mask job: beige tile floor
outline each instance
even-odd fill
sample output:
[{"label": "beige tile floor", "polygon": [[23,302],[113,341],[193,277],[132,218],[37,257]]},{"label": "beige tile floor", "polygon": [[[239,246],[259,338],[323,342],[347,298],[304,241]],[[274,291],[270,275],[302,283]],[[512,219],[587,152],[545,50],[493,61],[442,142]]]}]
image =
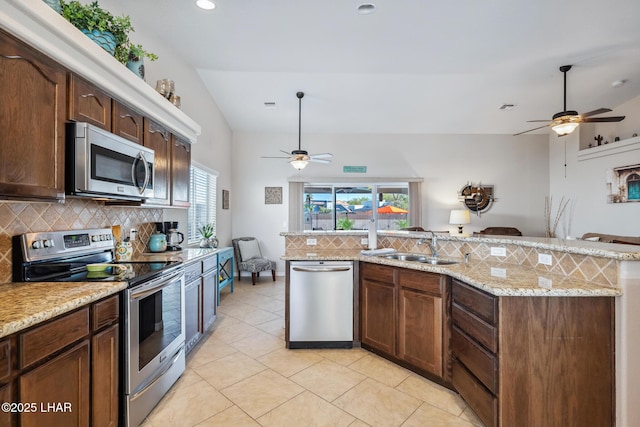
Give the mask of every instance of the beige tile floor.
[{"label": "beige tile floor", "polygon": [[234,294],[226,288],[222,292],[218,318],[209,332],[187,357],[187,368],[184,374],[142,424],[146,427],[175,426],[187,427],[222,426],[337,426],[470,427],[483,425],[457,394],[358,347],[348,350],[286,350],[284,343],[284,283],[281,277],[275,282],[264,276],[255,287],[247,280],[236,282]]}]

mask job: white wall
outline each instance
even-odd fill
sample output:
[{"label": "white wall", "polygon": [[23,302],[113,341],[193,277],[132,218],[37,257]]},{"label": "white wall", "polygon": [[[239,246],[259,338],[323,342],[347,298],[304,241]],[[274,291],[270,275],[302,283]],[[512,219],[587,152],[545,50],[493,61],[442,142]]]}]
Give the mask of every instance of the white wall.
[{"label": "white wall", "polygon": [[[264,159],[260,156],[279,156],[281,150],[289,151],[297,146],[297,134],[265,134],[240,132],[234,134],[232,161],[233,181],[231,204],[234,210],[233,236],[255,235],[260,241],[266,256],[277,259],[284,253],[284,238],[278,234],[288,229],[288,177],[299,175],[319,182],[324,177],[407,177],[423,177],[423,226],[427,228],[457,230],[447,223],[450,209],[462,208],[456,193],[469,181],[493,185],[497,199],[492,208],[480,217],[472,215],[472,224],[465,226],[465,232],[471,233],[489,226],[511,226],[519,228],[526,236],[544,236],[544,199],[548,192],[549,184],[548,139],[546,135],[524,135],[516,137],[501,135],[415,135],[315,134],[302,136],[302,147],[311,153],[330,152],[335,156],[331,165],[312,163],[301,172],[297,172],[283,159]],[[283,187],[283,205],[264,205],[264,190],[266,186]],[[343,165],[367,165],[367,174],[343,174]],[[278,269],[281,273],[284,267],[281,261]]]},{"label": "white wall", "polygon": [[[549,152],[550,192],[556,205],[562,196],[571,199],[572,211],[564,218],[558,229],[557,235],[562,238],[568,235],[578,237],[588,232],[633,236],[640,235],[637,219],[640,212],[640,203],[621,203],[611,204],[607,203],[607,191],[605,183],[605,174],[607,169],[620,166],[640,164],[640,150],[577,162],[577,157],[581,127],[587,133],[586,138],[593,140],[593,133],[602,135],[609,142],[617,135],[622,139],[630,138],[633,133],[640,133],[640,125],[636,119],[640,111],[640,96],[616,108],[614,112],[603,115],[626,115],[625,120],[616,124],[599,125],[593,129],[580,126],[576,132],[566,137],[560,138],[552,135],[549,139]],[[566,177],[564,173],[565,143],[567,160]]]},{"label": "white wall", "polygon": [[[181,97],[182,110],[203,128],[197,143],[192,146],[192,159],[209,168],[219,172],[218,181],[218,196],[221,200],[221,190],[231,188],[231,154],[232,132],[221,112],[194,68],[186,63],[177,52],[167,49],[165,45],[150,37],[143,26],[131,15],[135,30],[129,37],[134,43],[143,45],[145,50],[157,54],[159,59],[153,62],[145,60],[146,82],[154,88],[157,80],[165,78],[174,80],[176,93]],[[231,231],[232,210],[221,210],[221,203],[218,203],[217,216],[217,236],[222,246],[231,246]],[[164,219],[181,221],[180,230],[186,234],[187,209],[164,209]],[[126,9],[126,2],[115,0],[100,0],[100,5],[115,15],[130,14]]]}]

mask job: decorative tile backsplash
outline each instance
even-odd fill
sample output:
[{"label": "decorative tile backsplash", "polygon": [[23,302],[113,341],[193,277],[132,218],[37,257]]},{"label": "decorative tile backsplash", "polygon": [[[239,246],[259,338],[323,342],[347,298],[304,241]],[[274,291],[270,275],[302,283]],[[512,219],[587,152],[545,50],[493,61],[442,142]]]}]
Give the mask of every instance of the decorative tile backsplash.
[{"label": "decorative tile backsplash", "polygon": [[[461,258],[468,253],[471,259],[486,260],[493,258],[494,261],[523,265],[540,270],[586,280],[605,285],[616,286],[617,280],[617,261],[613,259],[584,255],[545,250],[508,244],[501,244],[506,250],[506,257],[495,257],[491,255],[491,244],[480,242],[464,242],[455,240],[451,241],[440,239],[438,243],[438,251],[440,256]],[[306,242],[309,236],[286,236],[285,241],[286,251],[295,251],[315,249],[343,250],[352,249],[367,249],[360,240],[367,235],[347,235],[343,236],[329,235],[312,235],[317,242],[316,246],[308,246]],[[401,252],[405,252],[430,254],[428,242],[416,238],[382,236],[378,235],[378,247],[393,248]],[[551,255],[552,259],[551,267],[538,263],[538,253],[543,253]]]},{"label": "decorative tile backsplash", "polygon": [[0,283],[10,282],[12,275],[12,236],[30,232],[111,227],[113,225],[121,225],[124,234],[128,235],[129,229],[134,228],[138,231],[136,241],[133,242],[134,252],[144,252],[149,237],[155,230],[154,222],[159,222],[163,220],[163,209],[110,206],[91,200],[69,198],[63,203],[25,202],[10,202],[0,201]]}]

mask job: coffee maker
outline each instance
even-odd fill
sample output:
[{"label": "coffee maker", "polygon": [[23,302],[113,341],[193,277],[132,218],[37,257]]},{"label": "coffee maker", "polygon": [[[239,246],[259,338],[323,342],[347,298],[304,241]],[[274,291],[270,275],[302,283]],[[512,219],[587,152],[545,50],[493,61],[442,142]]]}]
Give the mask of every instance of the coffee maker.
[{"label": "coffee maker", "polygon": [[166,235],[167,251],[178,251],[182,250],[182,246],[178,246],[184,241],[184,234],[178,231],[178,221],[166,221],[164,222],[155,222],[156,227],[157,231]]}]

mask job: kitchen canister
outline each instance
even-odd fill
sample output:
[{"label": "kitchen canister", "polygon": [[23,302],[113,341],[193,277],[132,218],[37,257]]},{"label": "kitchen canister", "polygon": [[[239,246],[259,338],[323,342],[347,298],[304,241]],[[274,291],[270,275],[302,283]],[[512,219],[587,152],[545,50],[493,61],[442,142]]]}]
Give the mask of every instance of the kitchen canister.
[{"label": "kitchen canister", "polygon": [[115,246],[115,255],[116,261],[129,261],[132,259],[133,251],[133,247],[131,241],[118,241]]}]

